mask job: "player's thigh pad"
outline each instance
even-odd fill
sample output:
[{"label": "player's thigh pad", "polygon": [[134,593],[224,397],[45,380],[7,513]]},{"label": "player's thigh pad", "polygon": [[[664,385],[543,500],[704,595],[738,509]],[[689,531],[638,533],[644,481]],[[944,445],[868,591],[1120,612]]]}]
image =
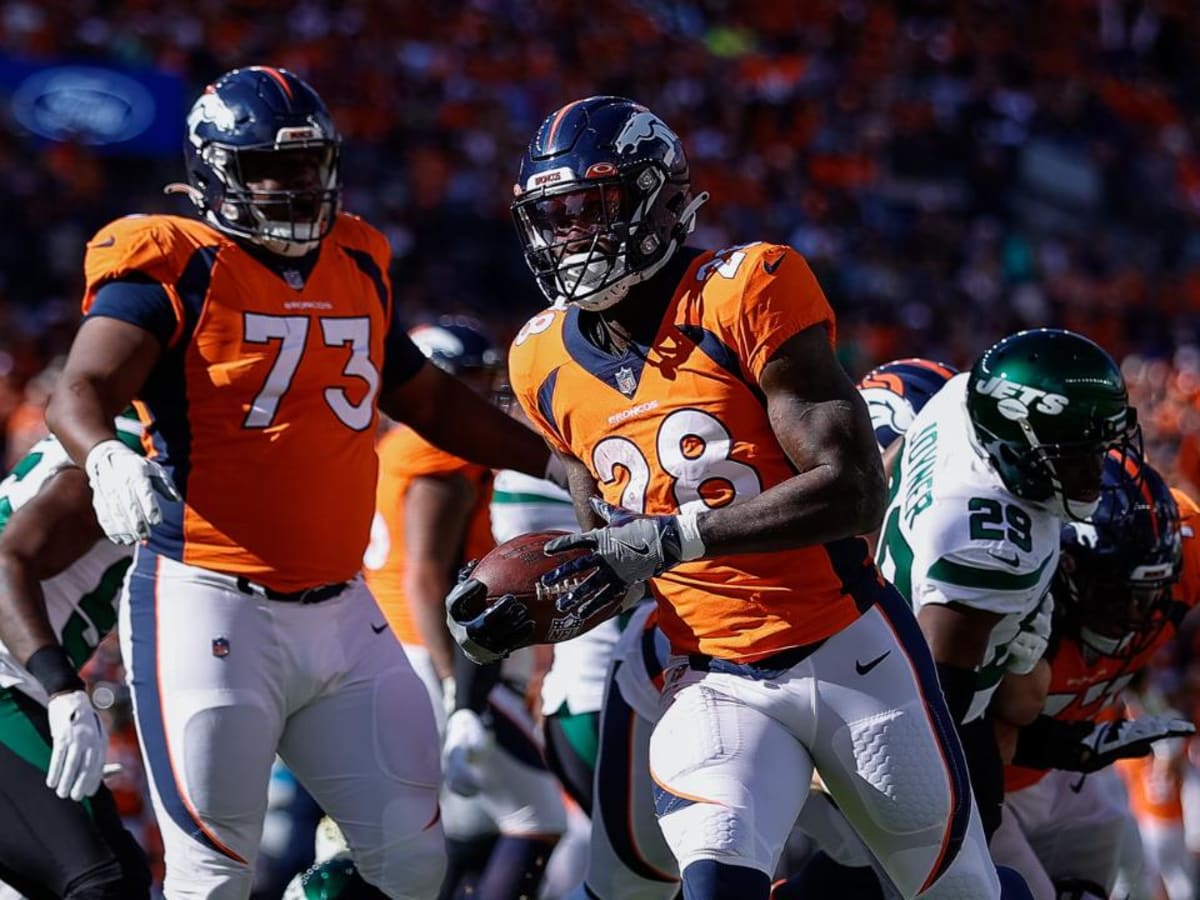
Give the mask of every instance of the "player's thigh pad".
[{"label": "player's thigh pad", "polygon": [[811,708],[793,712],[797,732],[804,736],[820,775],[843,813],[883,865],[901,895],[914,896],[945,877],[942,896],[985,897],[998,889],[972,799],[966,765],[926,644],[908,607],[888,588],[879,604],[827,641],[796,669],[810,673],[815,700]]},{"label": "player's thigh pad", "polygon": [[135,717],[167,862],[166,889],[168,897],[242,897],[249,891],[266,807],[269,773],[282,723],[287,667],[269,611],[260,602],[206,579],[204,571],[138,549],[121,602],[120,636]]},{"label": "player's thigh pad", "polygon": [[650,763],[659,823],[681,871],[694,861],[706,859],[754,868],[771,876],[811,783],[812,763],[808,753],[794,734],[761,709],[774,701],[763,695],[763,686],[736,675],[688,669],[672,678],[666,708],[650,739]]},{"label": "player's thigh pad", "polygon": [[649,770],[649,750],[653,723],[639,715],[624,697],[611,671],[601,719],[600,747],[596,765],[593,816],[586,883],[593,895],[604,900],[671,900],[679,891],[679,870],[674,857],[664,838],[655,814],[654,789]]},{"label": "player's thigh pad", "polygon": [[289,717],[279,747],[281,757],[322,808],[340,825],[363,877],[392,897],[422,897],[435,895],[446,864],[437,798],[440,781],[440,746],[429,694],[389,628],[377,633],[372,628],[377,615],[374,601],[362,582],[355,582],[337,601],[345,600],[335,618],[321,624],[326,636],[318,669],[324,686]]}]

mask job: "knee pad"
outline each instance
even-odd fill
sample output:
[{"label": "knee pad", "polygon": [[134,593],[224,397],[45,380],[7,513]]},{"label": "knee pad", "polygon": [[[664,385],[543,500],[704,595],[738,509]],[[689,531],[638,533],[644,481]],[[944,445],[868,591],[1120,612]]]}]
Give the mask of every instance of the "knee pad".
[{"label": "knee pad", "polygon": [[352,850],[355,864],[362,878],[396,900],[424,900],[437,896],[446,872],[447,858],[443,833],[440,827],[435,827],[413,836],[364,851]]}]

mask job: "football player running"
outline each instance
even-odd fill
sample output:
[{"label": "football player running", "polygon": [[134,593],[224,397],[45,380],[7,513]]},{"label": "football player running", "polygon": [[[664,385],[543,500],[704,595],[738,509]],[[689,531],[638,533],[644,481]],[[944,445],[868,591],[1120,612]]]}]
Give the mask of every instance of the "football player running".
[{"label": "football player running", "polygon": [[[116,599],[133,550],[108,541],[95,519],[85,473],[73,464],[55,437],[39,441],[0,484],[0,821],[0,879],[30,898],[61,897],[76,900],[132,900],[149,897],[151,877],[143,851],[122,824],[113,797],[101,781],[107,746],[105,729],[77,672],[117,620]],[[139,454],[142,427],[131,411],[114,422],[118,439]]]},{"label": "football player running", "polygon": [[[377,466],[374,444],[378,408],[450,452],[487,466],[507,466],[541,474],[548,455],[542,441],[423,358],[393,314],[387,239],[361,219],[340,211],[339,137],[323,102],[306,82],[284,69],[253,67],[228,72],[207,88],[187,116],[185,151],[189,184],[170,186],[191,198],[200,217],[130,216],[106,226],[88,243],[83,321],[46,414],[49,426],[89,476],[98,522],[113,541],[138,545],[121,605],[121,638],[141,744],[165,845],[167,897],[244,898],[248,896],[266,806],[268,774],[276,752],[344,832],[363,878],[394,898],[436,894],[445,860],[437,803],[440,775],[435,724],[428,697],[358,574],[370,533]],[[154,439],[154,460],[143,459],[114,439],[111,417],[136,396]]]},{"label": "football player running", "polygon": [[[814,766],[904,896],[995,897],[999,889],[971,798],[966,769],[926,646],[907,605],[877,574],[858,535],[877,527],[885,500],[882,468],[864,404],[833,355],[834,315],[803,258],[786,246],[755,242],[715,252],[682,247],[706,195],[692,193],[686,157],[678,137],[648,109],[623,98],[595,97],[570,103],[544,120],[522,162],[513,210],[528,262],[554,308],[532,319],[517,337],[509,360],[513,388],[526,413],[564,460],[580,520],[593,530],[549,543],[547,553],[583,546],[593,551],[544,579],[550,588],[591,572],[558,600],[563,611],[582,616],[600,606],[614,611],[650,586],[672,653],[649,755],[658,817],[690,898],[767,898],[777,861],[808,793]],[[467,578],[448,596],[448,612],[462,644],[482,659],[496,656],[533,639],[520,603],[503,597],[475,616],[484,585]]]},{"label": "football player running", "polygon": [[[1103,459],[1111,448],[1125,454],[1139,434],[1119,368],[1104,350],[1086,338],[1067,331],[1043,329],[1018,333],[996,343],[975,362],[969,374],[956,375],[925,407],[910,425],[894,476],[878,552],[879,567],[911,602],[937,663],[939,679],[966,751],[976,796],[989,838],[999,824],[1003,790],[1002,760],[987,708],[1006,673],[1033,672],[1049,638],[1052,606],[1049,589],[1057,567],[1061,524],[1087,518],[1099,504]],[[1032,715],[1041,707],[1035,697]]]},{"label": "football player running", "polygon": [[[1052,587],[1055,604],[1054,628],[1047,657],[1051,670],[1044,714],[1017,737],[1014,763],[1005,769],[1006,793],[1003,820],[990,845],[995,859],[1022,872],[1038,900],[1052,900],[1068,891],[1077,898],[1106,898],[1113,888],[1131,815],[1127,797],[1111,764],[1118,758],[1146,755],[1156,740],[1194,733],[1194,725],[1174,716],[1150,716],[1129,720],[1115,716],[1115,706],[1123,691],[1173,637],[1179,622],[1196,601],[1197,573],[1187,568],[1181,542],[1191,541],[1200,513],[1187,495],[1170,491],[1156,470],[1136,457],[1112,453],[1105,461],[1101,503],[1088,522],[1067,522],[1062,529],[1061,553]],[[1181,524],[1180,509],[1188,511]]]}]

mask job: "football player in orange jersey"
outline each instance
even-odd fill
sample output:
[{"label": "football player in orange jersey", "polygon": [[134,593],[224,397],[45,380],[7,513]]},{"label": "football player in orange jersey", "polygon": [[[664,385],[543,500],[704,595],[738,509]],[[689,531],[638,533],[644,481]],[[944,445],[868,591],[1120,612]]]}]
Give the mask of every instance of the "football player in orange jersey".
[{"label": "football player in orange jersey", "polygon": [[[1062,529],[1061,556],[1051,589],[1055,600],[1055,620],[1048,653],[1049,685],[1036,689],[1045,698],[1040,717],[1016,737],[1014,764],[1005,767],[1005,801],[1002,822],[991,843],[994,858],[1021,871],[1038,900],[1052,900],[1070,887],[1081,898],[1109,896],[1114,883],[1130,812],[1112,761],[1149,754],[1156,741],[1193,732],[1191,724],[1172,715],[1146,715],[1133,720],[1117,717],[1115,704],[1124,689],[1174,637],[1179,622],[1194,605],[1197,573],[1185,562],[1180,511],[1185,509],[1189,535],[1200,513],[1187,496],[1169,490],[1157,471],[1138,457],[1111,452],[1105,460],[1100,504],[1088,522],[1068,522]],[[1083,780],[1077,772],[1095,773]]]},{"label": "football player in orange jersey", "polygon": [[[787,246],[753,242],[716,252],[682,247],[706,194],[693,194],[683,146],[666,124],[643,106],[623,98],[594,97],[568,104],[545,119],[522,162],[513,209],[527,260],[553,308],[528,322],[511,348],[509,378],[527,414],[564,460],[581,522],[592,531],[551,541],[547,553],[582,546],[594,551],[547,577],[564,615],[564,634],[651,590],[673,652],[664,678],[663,713],[651,738],[650,761],[659,823],[679,865],[687,898],[765,898],[784,843],[807,797],[814,766],[903,896],[994,898],[1000,892],[970,793],[966,768],[932,661],[910,610],[876,570],[859,535],[877,528],[884,503],[883,473],[865,405],[833,354],[834,316],[804,259]],[[494,658],[531,640],[533,624],[518,601],[502,597],[481,612],[484,586],[466,577],[446,600],[459,643],[480,659]]]},{"label": "football player in orange jersey", "polygon": [[[168,897],[245,898],[250,892],[272,761],[277,752],[324,809],[342,826],[363,877],[394,898],[436,894],[445,861],[437,801],[440,772],[435,724],[427,695],[358,574],[372,521],[377,464],[374,442],[378,408],[455,454],[487,466],[507,466],[541,474],[549,453],[537,437],[425,360],[394,316],[387,238],[362,220],[340,210],[339,137],[324,103],[306,82],[284,69],[253,67],[229,72],[207,88],[187,116],[185,150],[189,184],[170,186],[192,198],[200,217],[130,216],[106,225],[87,245],[84,320],[47,413],[48,424],[89,476],[98,522],[112,540],[139,545],[120,607],[122,648],[166,853]],[[111,417],[134,397],[153,437],[152,461],[115,442]]]}]

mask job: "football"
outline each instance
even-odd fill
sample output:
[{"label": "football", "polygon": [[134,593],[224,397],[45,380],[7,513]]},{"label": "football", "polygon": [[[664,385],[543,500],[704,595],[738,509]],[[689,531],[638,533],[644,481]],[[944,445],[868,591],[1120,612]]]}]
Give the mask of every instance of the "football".
[{"label": "football", "polygon": [[540,585],[541,577],[566,561],[586,555],[592,551],[584,548],[548,556],[542,551],[546,543],[567,533],[562,531],[545,531],[520,535],[496,547],[482,558],[472,573],[472,577],[483,583],[487,587],[486,599],[482,602],[480,612],[498,597],[511,593],[524,603],[535,623],[533,643],[557,643],[576,636],[599,622],[601,617],[594,616],[595,621],[585,621],[572,612],[559,612],[556,601],[582,580],[589,572],[584,572],[554,587]]}]

